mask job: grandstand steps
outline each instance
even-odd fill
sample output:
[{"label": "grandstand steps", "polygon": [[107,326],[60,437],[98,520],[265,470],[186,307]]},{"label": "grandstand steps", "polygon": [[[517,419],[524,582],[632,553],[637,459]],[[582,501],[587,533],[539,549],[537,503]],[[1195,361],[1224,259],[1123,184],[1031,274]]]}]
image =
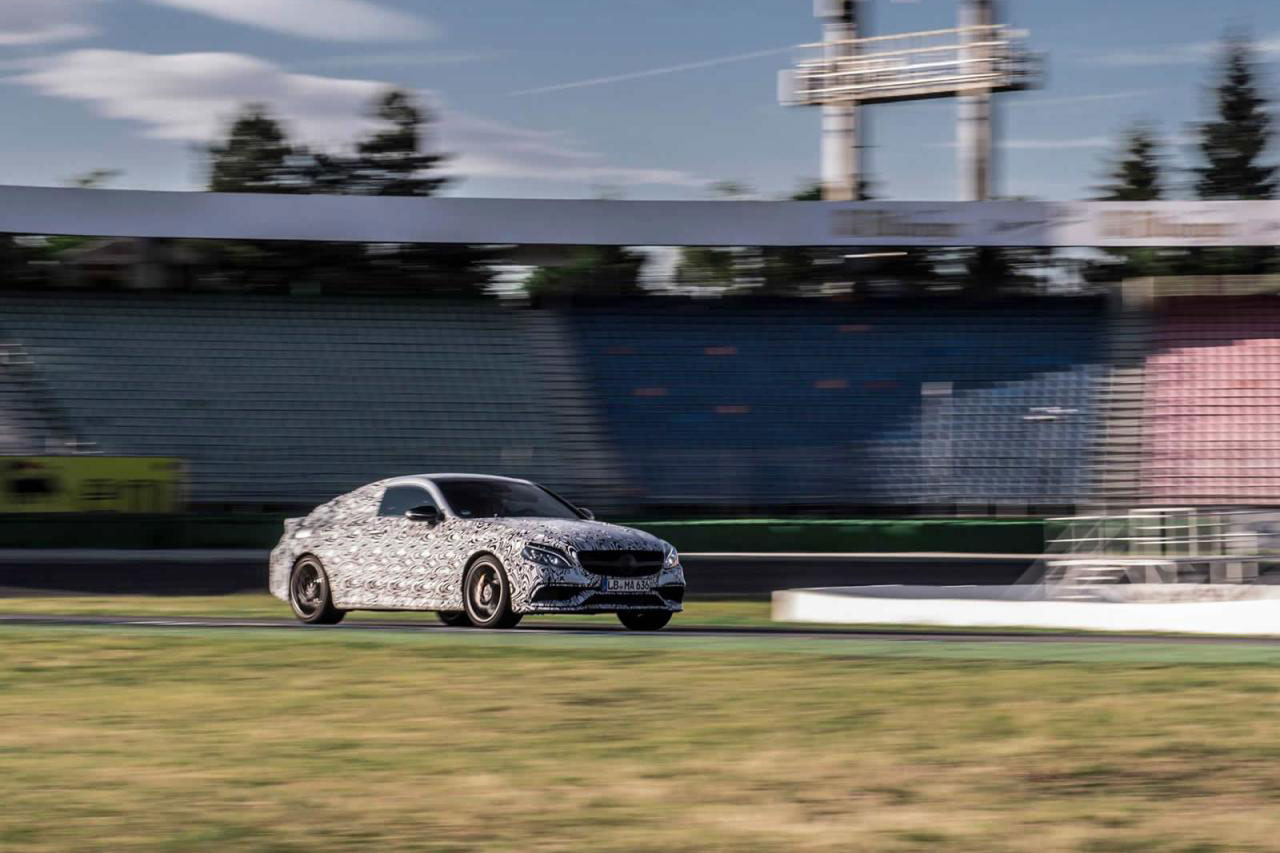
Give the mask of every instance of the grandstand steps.
[{"label": "grandstand steps", "polygon": [[1125,307],[1115,311],[1111,317],[1109,335],[1109,371],[1099,390],[1101,421],[1093,449],[1095,469],[1093,492],[1096,500],[1104,506],[1126,506],[1139,502],[1141,493],[1140,480],[1144,456],[1145,424],[1143,416],[1146,396],[1146,359],[1152,347],[1152,321],[1148,311]]},{"label": "grandstand steps", "polygon": [[0,455],[41,455],[52,453],[76,452],[84,449],[77,440],[67,421],[65,414],[55,402],[41,378],[34,358],[18,342],[0,342]]},{"label": "grandstand steps", "polygon": [[561,456],[569,462],[575,482],[567,486],[573,493],[566,495],[569,499],[600,508],[612,508],[624,503],[619,485],[625,482],[620,461],[608,439],[601,412],[602,408],[582,367],[583,361],[572,345],[572,330],[563,315],[548,311],[530,311],[523,318],[530,350],[541,373],[542,386],[556,403],[552,410]]},{"label": "grandstand steps", "polygon": [[1069,561],[1051,562],[1045,578],[1052,599],[1062,601],[1099,601],[1104,599],[1098,587],[1115,585],[1127,581],[1129,566],[1122,564],[1093,561]]}]

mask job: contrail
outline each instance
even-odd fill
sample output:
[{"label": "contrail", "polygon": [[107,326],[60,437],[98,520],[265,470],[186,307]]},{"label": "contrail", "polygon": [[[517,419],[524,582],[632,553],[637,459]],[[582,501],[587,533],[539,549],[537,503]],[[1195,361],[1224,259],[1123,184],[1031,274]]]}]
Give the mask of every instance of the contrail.
[{"label": "contrail", "polygon": [[510,95],[532,95],[601,85],[710,67],[790,52],[795,48],[789,46],[782,48],[775,48],[658,68],[539,87],[511,92]]}]

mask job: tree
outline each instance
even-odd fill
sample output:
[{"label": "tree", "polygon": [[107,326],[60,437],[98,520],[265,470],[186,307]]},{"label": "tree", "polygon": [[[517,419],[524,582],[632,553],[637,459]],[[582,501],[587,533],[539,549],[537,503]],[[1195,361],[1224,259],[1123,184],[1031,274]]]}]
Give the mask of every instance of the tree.
[{"label": "tree", "polygon": [[[1145,123],[1136,123],[1124,133],[1119,154],[1112,160],[1105,184],[1097,188],[1099,201],[1143,202],[1159,200],[1164,197],[1163,158],[1157,133],[1153,127]],[[1105,260],[1088,263],[1082,271],[1086,280],[1096,282],[1116,281],[1129,278],[1169,274],[1177,268],[1170,251],[1147,247],[1109,251]]]},{"label": "tree", "polygon": [[577,302],[609,301],[635,297],[645,293],[640,284],[640,273],[646,259],[643,254],[632,249],[612,246],[593,247],[575,249],[572,260],[565,265],[538,268],[526,282],[525,288],[534,304]]},{"label": "tree", "polygon": [[[843,283],[849,284],[874,282],[894,291],[914,292],[925,287],[936,278],[932,257],[928,249],[889,247],[861,250],[794,247],[774,247],[763,250],[762,279],[762,292],[771,295],[793,295],[828,284]],[[788,198],[793,201],[823,201],[823,188],[820,182],[808,182]],[[874,201],[871,181],[859,179],[859,201]],[[873,257],[849,259],[846,254],[865,254]]]},{"label": "tree", "polygon": [[83,189],[95,189],[103,187],[109,182],[123,175],[123,170],[99,168],[73,177],[68,182],[70,186]]},{"label": "tree", "polygon": [[1112,165],[1106,184],[1099,188],[1099,201],[1127,201],[1131,202],[1160,200],[1163,196],[1162,177],[1162,160],[1159,150],[1159,143],[1153,128],[1141,122],[1128,129],[1124,136],[1122,152]]},{"label": "tree", "polygon": [[1199,126],[1199,150],[1206,163],[1196,168],[1195,192],[1199,198],[1209,200],[1261,200],[1275,196],[1277,167],[1259,162],[1271,143],[1272,128],[1267,101],[1259,91],[1252,46],[1243,39],[1236,37],[1225,41],[1216,94],[1217,118]]},{"label": "tree", "polygon": [[[740,284],[744,268],[754,266],[751,249],[734,248],[685,247],[680,249],[678,264],[675,271],[675,284],[682,288],[693,288],[716,291],[727,291]],[[728,180],[711,183],[708,189],[714,197],[724,200],[739,200],[752,195],[752,189],[744,183]]]},{"label": "tree", "polygon": [[387,196],[431,196],[448,183],[448,179],[432,172],[438,169],[446,158],[442,155],[424,151],[426,128],[432,119],[429,113],[414,101],[410,94],[402,90],[390,90],[375,103],[373,117],[386,125],[359,143],[352,163],[345,190],[353,194]]},{"label": "tree", "polygon": [[290,179],[292,174],[290,160],[294,152],[282,127],[261,104],[248,104],[232,123],[225,142],[208,146],[210,160],[209,190],[215,192],[279,193],[305,191],[305,187]]},{"label": "tree", "polygon": [[[403,90],[390,90],[375,101],[371,115],[383,125],[359,142],[352,158],[313,156],[317,177],[337,192],[360,195],[425,197],[434,195],[450,181],[438,171],[448,157],[426,150],[432,115]],[[495,255],[482,248],[462,245],[444,246],[417,244],[401,244],[387,248],[369,259],[370,284],[383,289],[399,290],[410,289],[435,296],[471,297],[484,295],[494,276]]]},{"label": "tree", "polygon": [[[1244,38],[1232,37],[1225,40],[1215,94],[1217,117],[1199,126],[1199,150],[1204,163],[1193,170],[1197,176],[1194,186],[1197,197],[1208,200],[1262,200],[1274,198],[1277,187],[1277,166],[1261,162],[1272,140],[1272,125],[1268,101],[1261,93],[1252,46]],[[1247,275],[1268,272],[1274,265],[1276,254],[1273,248],[1224,247],[1189,251],[1186,272],[1217,275]]]}]

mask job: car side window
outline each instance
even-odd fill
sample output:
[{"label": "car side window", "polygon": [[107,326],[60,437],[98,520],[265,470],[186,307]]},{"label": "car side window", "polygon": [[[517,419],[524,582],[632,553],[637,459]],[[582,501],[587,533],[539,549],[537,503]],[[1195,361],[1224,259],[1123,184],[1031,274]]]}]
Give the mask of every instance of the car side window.
[{"label": "car side window", "polygon": [[435,502],[428,491],[420,486],[405,485],[388,487],[385,491],[377,513],[381,517],[403,517],[408,510],[421,506],[428,505],[435,506]]}]

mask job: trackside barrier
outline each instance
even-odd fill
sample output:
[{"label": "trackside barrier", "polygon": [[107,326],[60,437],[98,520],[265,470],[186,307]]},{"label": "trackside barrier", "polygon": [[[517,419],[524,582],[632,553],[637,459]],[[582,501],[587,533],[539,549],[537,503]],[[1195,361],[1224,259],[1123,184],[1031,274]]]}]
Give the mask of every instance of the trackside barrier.
[{"label": "trackside barrier", "polygon": [[[736,520],[636,522],[632,525],[671,541],[684,552],[825,553],[901,553],[944,552],[982,554],[1038,554],[1044,551],[1044,522],[1039,520],[763,520]],[[284,515],[91,515],[0,515],[0,548],[111,548],[162,549],[271,548],[280,537]]]}]

